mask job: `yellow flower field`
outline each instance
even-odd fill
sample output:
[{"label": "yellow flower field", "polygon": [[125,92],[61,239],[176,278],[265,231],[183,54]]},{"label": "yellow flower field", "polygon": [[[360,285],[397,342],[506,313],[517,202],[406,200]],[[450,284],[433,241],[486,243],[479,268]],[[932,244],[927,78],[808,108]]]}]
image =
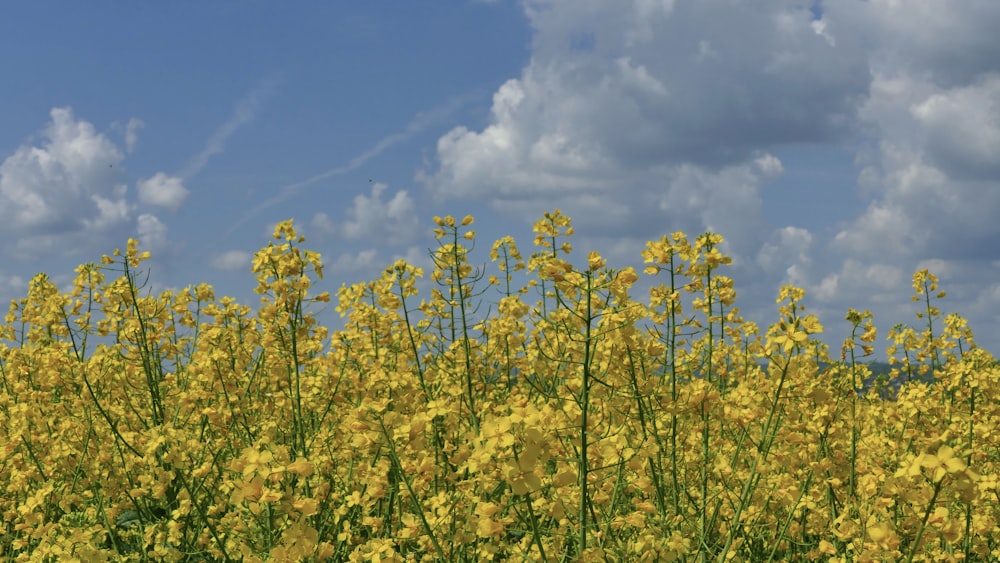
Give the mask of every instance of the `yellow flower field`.
[{"label": "yellow flower field", "polygon": [[[144,253],[130,240],[126,250],[78,268],[74,289],[63,294],[43,273],[33,279],[26,297],[13,303],[0,330],[0,555],[12,561],[769,561],[985,561],[999,556],[1000,369],[958,315],[942,315],[939,281],[926,270],[913,275],[916,327],[898,324],[888,333],[893,374],[872,384],[866,363],[879,338],[870,312],[844,312],[853,336],[833,353],[816,338],[823,330],[803,290],[786,286],[777,293],[776,322],[764,330],[741,318],[720,235],[675,233],[647,244],[641,268],[611,268],[599,254],[573,255],[571,220],[555,210],[535,223],[534,253],[525,259],[509,236],[478,254],[472,218],[438,218],[429,294],[417,292],[422,270],[399,260],[372,282],[342,287],[336,296],[311,291],[324,272],[319,254],[304,249],[291,221],[283,222],[252,263],[262,301],[254,308],[217,295],[207,284],[152,296],[145,288]],[[314,312],[332,299],[347,328],[332,332],[317,323]],[[641,275],[654,285],[648,295],[632,294]]]}]

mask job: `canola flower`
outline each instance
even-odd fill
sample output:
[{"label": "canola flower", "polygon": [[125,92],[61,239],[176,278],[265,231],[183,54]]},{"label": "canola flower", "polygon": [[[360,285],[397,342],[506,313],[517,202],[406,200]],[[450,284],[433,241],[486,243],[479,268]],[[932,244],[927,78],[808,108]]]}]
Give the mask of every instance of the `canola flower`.
[{"label": "canola flower", "polygon": [[[42,273],[31,281],[26,297],[12,303],[0,330],[0,555],[11,561],[468,561],[501,560],[560,561],[984,561],[999,557],[998,441],[1000,373],[996,359],[977,347],[964,318],[942,312],[938,278],[924,269],[913,276],[918,327],[896,324],[887,334],[893,372],[864,391],[879,334],[870,311],[847,311],[851,333],[836,359],[816,336],[825,330],[800,287],[779,288],[775,323],[763,330],[741,316],[720,235],[672,233],[646,245],[643,268],[614,268],[597,251],[574,257],[572,221],[556,209],[535,223],[535,251],[526,258],[510,236],[493,242],[486,267],[477,265],[474,218],[436,217],[431,272],[397,260],[378,279],[316,294],[324,263],[287,220],[252,260],[260,302],[254,309],[201,285],[154,295],[144,289],[142,265],[149,256],[133,241],[96,264],[80,265],[72,290],[63,293]],[[313,310],[332,300],[346,327],[332,332],[318,323]],[[653,284],[647,296],[634,295],[641,275]]]}]

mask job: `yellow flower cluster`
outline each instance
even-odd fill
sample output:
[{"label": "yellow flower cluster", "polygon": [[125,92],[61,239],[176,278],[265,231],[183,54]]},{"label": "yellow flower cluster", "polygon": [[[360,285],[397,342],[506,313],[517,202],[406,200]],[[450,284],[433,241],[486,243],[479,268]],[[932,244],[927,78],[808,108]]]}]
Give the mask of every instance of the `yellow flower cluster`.
[{"label": "yellow flower cluster", "polygon": [[938,280],[927,270],[913,276],[920,329],[898,324],[889,332],[891,372],[876,378],[860,359],[873,355],[878,335],[871,312],[848,310],[851,332],[836,359],[816,336],[825,330],[799,287],[780,288],[776,321],[764,331],[741,317],[719,234],[673,234],[648,243],[643,253],[648,299],[632,296],[641,276],[634,267],[614,268],[596,251],[574,260],[571,220],[556,210],[535,224],[535,252],[526,259],[510,236],[493,243],[487,266],[475,266],[473,218],[435,217],[437,246],[430,275],[400,259],[375,280],[339,288],[335,304],[346,326],[333,332],[317,323],[313,308],[332,297],[313,288],[324,279],[322,260],[286,220],[252,262],[261,301],[254,310],[203,285],[153,295],[144,289],[140,267],[149,256],[130,240],[125,250],[79,267],[73,288],[63,293],[43,274],[32,279],[26,297],[13,302],[0,328],[0,554],[11,561],[481,561],[485,560],[678,561],[684,560],[967,561],[1000,558],[1000,419],[998,362],[976,346],[964,318],[940,314]]}]

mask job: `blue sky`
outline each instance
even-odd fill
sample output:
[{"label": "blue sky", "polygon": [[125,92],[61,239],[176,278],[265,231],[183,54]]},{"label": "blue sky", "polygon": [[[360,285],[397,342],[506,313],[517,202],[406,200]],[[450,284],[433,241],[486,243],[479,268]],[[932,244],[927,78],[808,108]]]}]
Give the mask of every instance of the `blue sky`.
[{"label": "blue sky", "polygon": [[7,87],[0,89],[0,300],[21,297],[31,276],[42,270],[64,285],[79,262],[92,261],[136,236],[153,253],[152,280],[157,289],[210,281],[219,291],[255,305],[249,262],[276,222],[292,217],[328,266],[324,290],[374,277],[397,256],[427,266],[433,215],[475,215],[482,247],[508,233],[530,248],[530,225],[542,212],[559,207],[574,219],[576,251],[601,250],[613,266],[640,265],[643,242],[677,230],[724,234],[745,315],[765,325],[775,320],[774,296],[784,282],[807,288],[807,304],[826,325],[834,347],[846,334],[846,307],[872,309],[882,338],[895,322],[916,323],[908,282],[914,269],[931,267],[949,293],[944,309],[966,315],[984,347],[1000,350],[1000,102],[1000,2],[929,0],[912,5],[883,0],[729,2],[720,0],[443,0],[434,2],[209,2],[205,3],[33,2],[7,7],[0,23],[1,72]]}]

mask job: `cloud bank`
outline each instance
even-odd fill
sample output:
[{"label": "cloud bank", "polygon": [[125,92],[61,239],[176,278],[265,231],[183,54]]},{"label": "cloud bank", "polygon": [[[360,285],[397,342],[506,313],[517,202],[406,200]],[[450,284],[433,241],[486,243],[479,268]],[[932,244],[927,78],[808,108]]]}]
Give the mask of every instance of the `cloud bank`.
[{"label": "cloud bank", "polygon": [[[540,209],[560,208],[604,237],[639,241],[672,230],[723,232],[744,287],[758,304],[782,282],[805,286],[832,315],[866,302],[897,321],[914,318],[905,301],[909,275],[924,264],[937,265],[957,299],[953,306],[994,326],[1000,319],[966,304],[997,302],[997,286],[981,287],[966,281],[996,278],[1000,264],[1000,118],[1000,49],[995,30],[1000,17],[1000,3],[930,0],[915,4],[884,0],[821,2],[766,0],[754,3],[629,0],[525,0],[524,9],[534,31],[530,62],[494,92],[488,125],[481,128],[457,127],[438,139],[434,166],[418,174],[426,189],[440,201],[480,201],[513,218],[536,216]],[[841,187],[844,197],[864,202],[858,215],[831,233],[812,232],[788,217],[789,224],[771,224],[764,215],[768,186],[784,174],[779,152],[797,146],[846,148],[857,155],[857,183]]]}]

